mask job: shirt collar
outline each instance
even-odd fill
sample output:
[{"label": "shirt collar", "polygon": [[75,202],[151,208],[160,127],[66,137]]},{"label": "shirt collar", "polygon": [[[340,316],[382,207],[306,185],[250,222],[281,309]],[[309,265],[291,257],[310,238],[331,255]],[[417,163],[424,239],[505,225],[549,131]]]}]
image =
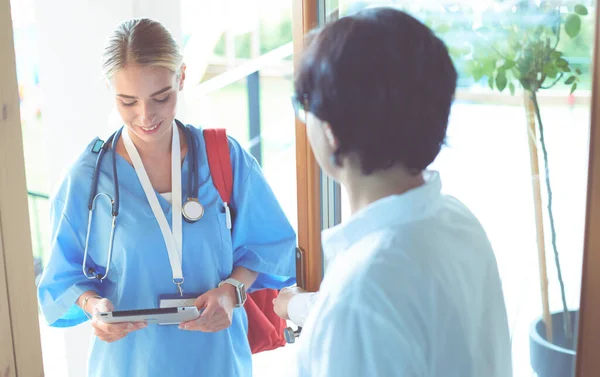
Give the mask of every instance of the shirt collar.
[{"label": "shirt collar", "polygon": [[434,213],[440,204],[441,192],[441,182],[438,171],[427,171],[423,173],[425,184],[399,195],[393,195],[377,200],[354,214],[346,221],[322,232],[322,241],[324,253],[327,260],[331,260],[341,251],[346,249],[366,235],[390,225],[410,223],[430,216]]}]

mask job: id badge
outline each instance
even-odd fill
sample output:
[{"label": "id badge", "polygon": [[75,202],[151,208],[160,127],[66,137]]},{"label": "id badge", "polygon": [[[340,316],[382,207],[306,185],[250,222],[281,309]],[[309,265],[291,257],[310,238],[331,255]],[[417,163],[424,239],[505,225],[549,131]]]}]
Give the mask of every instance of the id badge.
[{"label": "id badge", "polygon": [[165,294],[159,296],[159,308],[184,307],[195,306],[195,300],[201,295],[191,294],[184,294],[183,296],[178,294]]}]

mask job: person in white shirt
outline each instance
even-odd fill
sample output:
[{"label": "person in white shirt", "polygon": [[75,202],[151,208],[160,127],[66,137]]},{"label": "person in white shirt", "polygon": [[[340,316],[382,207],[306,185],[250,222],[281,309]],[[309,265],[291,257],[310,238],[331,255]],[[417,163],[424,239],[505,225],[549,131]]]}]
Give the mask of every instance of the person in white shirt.
[{"label": "person in white shirt", "polygon": [[[294,103],[296,114],[306,124],[309,141],[320,167],[346,188],[352,214],[349,220],[323,233],[323,250],[329,264],[319,293],[308,296],[295,289],[282,291],[286,298],[273,303],[283,304],[291,297],[304,297],[306,311],[312,306],[299,340],[297,374],[301,377],[401,376],[406,377],[507,377],[512,375],[510,342],[505,304],[495,256],[483,228],[474,215],[458,199],[442,194],[440,174],[427,169],[437,156],[445,140],[449,114],[456,87],[457,74],[443,42],[418,20],[398,10],[383,7],[364,10],[331,23],[314,33],[302,57],[296,73]],[[285,316],[288,304],[278,311]]]}]

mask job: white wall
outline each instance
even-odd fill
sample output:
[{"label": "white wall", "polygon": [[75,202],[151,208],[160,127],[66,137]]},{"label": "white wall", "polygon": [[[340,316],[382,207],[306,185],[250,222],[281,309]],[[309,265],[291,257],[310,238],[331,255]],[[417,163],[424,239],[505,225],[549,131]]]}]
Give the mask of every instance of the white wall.
[{"label": "white wall", "polygon": [[173,33],[177,40],[181,43],[180,12],[179,0],[162,1],[158,0],[112,0],[98,1],[64,0],[53,1],[35,0],[35,13],[39,44],[40,64],[40,77],[44,100],[42,108],[49,169],[50,187],[55,185],[69,162],[79,154],[84,146],[95,136],[106,136],[119,124],[108,124],[112,106],[112,102],[101,72],[101,56],[105,38],[116,25],[127,19],[135,17],[151,17],[163,23]]}]

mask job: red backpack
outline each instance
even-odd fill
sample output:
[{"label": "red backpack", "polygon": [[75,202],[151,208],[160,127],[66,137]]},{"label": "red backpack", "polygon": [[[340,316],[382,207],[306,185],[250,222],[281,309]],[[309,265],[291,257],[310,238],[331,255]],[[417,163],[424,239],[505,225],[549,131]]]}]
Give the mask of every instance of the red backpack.
[{"label": "red backpack", "polygon": [[[274,289],[263,289],[249,293],[244,307],[247,313],[248,321],[248,340],[253,354],[282,347],[286,344],[284,333],[286,322],[273,311],[273,300],[278,296],[278,291]],[[227,203],[231,203],[231,199],[233,187],[233,176],[226,129],[203,129],[210,172],[215,187],[219,193],[222,200]]]}]

